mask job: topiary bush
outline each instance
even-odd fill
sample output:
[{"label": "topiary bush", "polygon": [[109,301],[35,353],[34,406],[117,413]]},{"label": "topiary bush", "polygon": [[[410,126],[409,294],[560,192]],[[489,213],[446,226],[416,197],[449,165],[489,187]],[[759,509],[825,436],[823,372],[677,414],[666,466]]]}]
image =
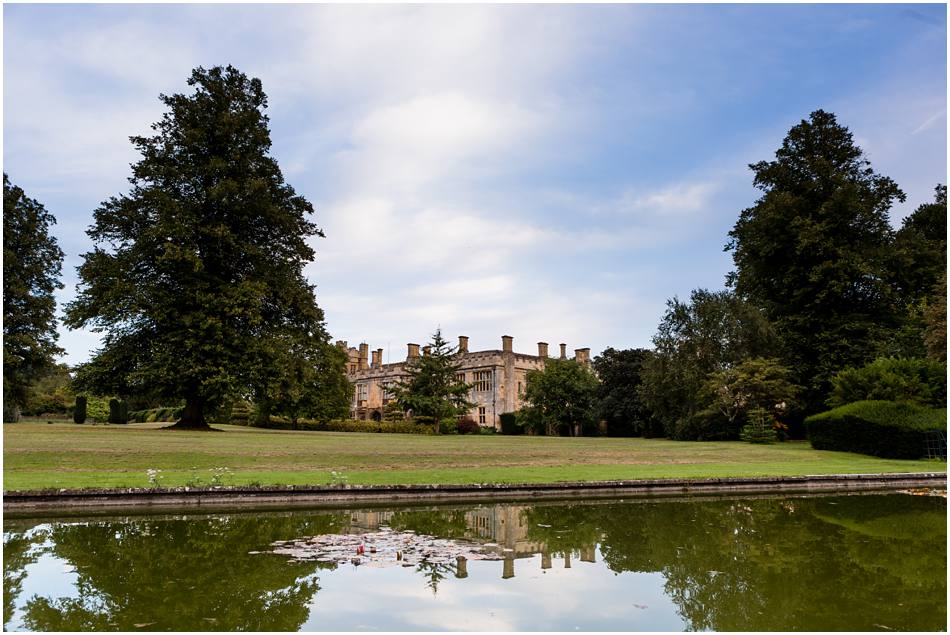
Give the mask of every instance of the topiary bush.
[{"label": "topiary bush", "polygon": [[125,401],[113,398],[109,400],[109,413],[108,422],[112,424],[127,424],[129,420],[128,406]]},{"label": "topiary bush", "polygon": [[947,389],[946,365],[930,359],[879,358],[862,368],[848,368],[837,373],[832,379],[832,391],[827,403],[831,408],[858,401],[875,400],[900,401],[935,407],[946,407]]},{"label": "topiary bush", "polygon": [[87,416],[87,398],[84,396],[77,396],[75,402],[73,414],[73,419],[76,424],[81,424],[85,423]]},{"label": "topiary bush", "polygon": [[499,417],[501,428],[501,433],[505,435],[520,435],[524,434],[524,428],[517,423],[517,415],[512,412],[510,413],[503,413],[499,415]]},{"label": "topiary bush", "polygon": [[878,400],[851,403],[807,418],[805,424],[808,437],[814,449],[845,451],[896,459],[919,459],[926,455],[926,441],[929,433],[940,430],[946,431],[947,421],[946,409],[932,409],[910,403]]},{"label": "topiary bush", "polygon": [[479,425],[472,416],[467,416],[460,418],[457,422],[457,434],[478,434],[482,431]]}]

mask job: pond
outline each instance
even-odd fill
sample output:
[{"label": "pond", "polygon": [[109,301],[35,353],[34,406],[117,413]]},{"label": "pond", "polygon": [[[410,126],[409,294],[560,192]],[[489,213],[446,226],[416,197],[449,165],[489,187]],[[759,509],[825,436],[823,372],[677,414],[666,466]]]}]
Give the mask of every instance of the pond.
[{"label": "pond", "polygon": [[157,516],[3,519],[4,630],[275,630],[551,630],[555,631],[810,630],[943,630],[947,623],[947,513],[945,496],[917,492],[839,496],[645,499],[582,503],[503,504],[212,514],[182,513]]}]

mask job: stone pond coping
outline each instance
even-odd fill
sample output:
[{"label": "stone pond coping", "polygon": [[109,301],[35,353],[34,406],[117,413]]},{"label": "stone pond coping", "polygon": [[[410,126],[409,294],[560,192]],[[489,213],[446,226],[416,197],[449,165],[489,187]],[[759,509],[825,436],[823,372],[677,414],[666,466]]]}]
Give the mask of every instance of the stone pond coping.
[{"label": "stone pond coping", "polygon": [[791,476],[629,480],[524,484],[285,486],[263,486],[88,489],[74,490],[8,491],[3,494],[4,513],[55,512],[60,511],[181,508],[231,509],[298,506],[321,507],[355,503],[372,505],[453,502],[561,500],[583,500],[628,497],[679,496],[728,494],[836,492],[886,490],[924,487],[947,489],[947,474],[934,472],[912,473],[846,474]]}]

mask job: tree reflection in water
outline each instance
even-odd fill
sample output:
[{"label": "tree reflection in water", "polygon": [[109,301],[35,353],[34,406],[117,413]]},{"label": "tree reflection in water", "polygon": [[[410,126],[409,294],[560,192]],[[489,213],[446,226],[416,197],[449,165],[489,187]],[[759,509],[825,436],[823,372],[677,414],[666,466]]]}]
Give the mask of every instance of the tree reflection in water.
[{"label": "tree reflection in water", "polygon": [[900,495],[740,499],[694,499],[577,504],[508,505],[360,512],[303,512],[212,517],[136,518],[72,522],[7,524],[4,545],[4,623],[10,625],[27,568],[44,552],[74,566],[77,581],[74,598],[31,597],[25,600],[23,626],[32,630],[134,630],[144,623],[147,630],[298,630],[306,621],[317,591],[320,568],[335,569],[333,564],[288,561],[285,557],[262,553],[274,541],[338,532],[371,534],[379,526],[447,538],[494,542],[508,551],[503,562],[441,564],[423,563],[414,568],[434,594],[447,578],[465,579],[473,565],[498,568],[501,579],[515,576],[515,558],[530,559],[520,566],[551,568],[552,556],[589,563],[600,557],[599,570],[612,575],[629,572],[662,573],[666,591],[689,630],[743,630],[935,630],[946,626],[946,499]]}]

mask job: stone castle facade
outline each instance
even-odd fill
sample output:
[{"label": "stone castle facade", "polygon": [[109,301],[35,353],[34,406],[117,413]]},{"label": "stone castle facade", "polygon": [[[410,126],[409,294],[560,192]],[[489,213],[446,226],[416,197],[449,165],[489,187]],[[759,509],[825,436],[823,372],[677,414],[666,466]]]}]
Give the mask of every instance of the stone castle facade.
[{"label": "stone castle facade", "polygon": [[[532,370],[542,370],[549,356],[547,342],[538,342],[538,355],[513,352],[513,337],[502,336],[502,350],[469,351],[467,336],[459,336],[457,359],[460,365],[459,379],[473,386],[468,400],[476,404],[469,415],[482,426],[500,428],[500,415],[516,411],[521,407],[527,373]],[[357,347],[348,347],[346,341],[338,341],[337,345],[348,352],[347,375],[355,388],[350,414],[353,419],[380,420],[384,417],[385,409],[393,398],[390,387],[406,377],[405,364],[420,355],[420,345],[408,343],[406,360],[394,363],[382,364],[383,349],[373,350],[371,360],[368,344],[362,343]],[[590,365],[590,348],[575,349],[574,361]],[[566,359],[566,344],[560,345],[560,359]],[[423,347],[422,354],[427,354],[428,347]]]}]

